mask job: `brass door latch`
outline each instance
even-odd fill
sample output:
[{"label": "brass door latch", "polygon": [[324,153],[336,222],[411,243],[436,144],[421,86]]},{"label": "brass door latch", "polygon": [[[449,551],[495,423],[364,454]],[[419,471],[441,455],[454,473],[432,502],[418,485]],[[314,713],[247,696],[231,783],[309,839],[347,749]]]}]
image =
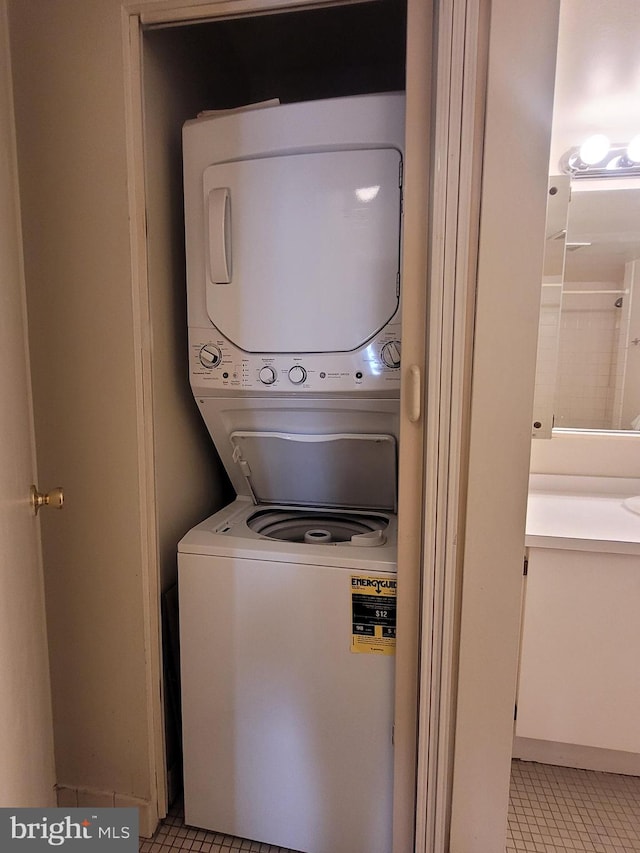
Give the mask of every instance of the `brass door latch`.
[{"label": "brass door latch", "polygon": [[61,509],[64,503],[64,496],[62,487],[57,487],[47,493],[40,493],[35,485],[31,485],[31,504],[36,516],[40,508],[44,506],[49,506]]}]

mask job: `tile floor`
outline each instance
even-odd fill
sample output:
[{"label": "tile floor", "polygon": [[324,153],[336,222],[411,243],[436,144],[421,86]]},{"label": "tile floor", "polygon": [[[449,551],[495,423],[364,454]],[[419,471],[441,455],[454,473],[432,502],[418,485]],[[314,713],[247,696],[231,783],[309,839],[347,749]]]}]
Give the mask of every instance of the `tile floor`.
[{"label": "tile floor", "polygon": [[152,839],[140,839],[139,853],[175,853],[179,850],[183,853],[238,853],[238,851],[250,851],[250,853],[297,853],[288,849],[189,827],[184,824],[182,802],[171,808],[169,814],[159,827]]},{"label": "tile floor", "polygon": [[[640,853],[640,778],[586,771],[518,761],[513,761],[512,770],[506,853]],[[182,804],[174,806],[152,839],[141,839],[139,853],[168,853],[178,851],[197,853],[234,853],[239,850],[254,853],[296,853],[287,849],[188,827],[184,825]]]},{"label": "tile floor", "polygon": [[513,761],[512,769],[506,853],[578,853],[626,853],[640,850],[640,778],[518,761]]}]

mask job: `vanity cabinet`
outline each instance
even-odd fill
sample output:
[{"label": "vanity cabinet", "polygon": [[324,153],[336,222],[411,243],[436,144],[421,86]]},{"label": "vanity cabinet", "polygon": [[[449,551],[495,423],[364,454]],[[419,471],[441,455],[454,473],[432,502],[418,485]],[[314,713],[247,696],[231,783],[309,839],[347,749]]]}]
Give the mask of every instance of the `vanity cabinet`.
[{"label": "vanity cabinet", "polygon": [[566,549],[530,547],[525,591],[516,728],[516,737],[636,753],[640,751],[640,555]]}]

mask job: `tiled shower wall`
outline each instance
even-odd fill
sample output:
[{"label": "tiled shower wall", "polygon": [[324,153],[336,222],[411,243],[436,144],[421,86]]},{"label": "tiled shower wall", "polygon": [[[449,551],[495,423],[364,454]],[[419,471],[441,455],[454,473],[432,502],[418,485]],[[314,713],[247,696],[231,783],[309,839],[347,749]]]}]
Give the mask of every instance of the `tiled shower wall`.
[{"label": "tiled shower wall", "polygon": [[[632,262],[625,265],[624,289],[629,298],[624,297],[619,323],[620,327],[618,335],[617,352],[615,376],[615,388],[612,425],[612,429],[628,429],[633,426],[629,417],[628,404],[625,408],[625,386],[629,340],[634,336],[630,334],[632,327],[632,316],[631,311],[634,287],[639,268],[637,262]],[[636,300],[640,287],[636,283]],[[630,389],[629,383],[627,384],[627,393]],[[636,413],[632,410],[634,417]]]},{"label": "tiled shower wall", "polygon": [[534,407],[533,413],[534,419],[544,423],[550,419],[554,409],[558,368],[558,348],[562,283],[555,285],[543,284],[539,320]]},{"label": "tiled shower wall", "polygon": [[[566,283],[563,295],[558,363],[558,383],[556,389],[555,426],[590,429],[609,429],[614,427],[613,416],[618,356],[618,343],[623,311],[614,304],[620,295],[621,283],[611,282]],[[587,291],[611,290],[619,293],[592,294]],[[566,290],[582,290],[579,294],[567,293]]]}]

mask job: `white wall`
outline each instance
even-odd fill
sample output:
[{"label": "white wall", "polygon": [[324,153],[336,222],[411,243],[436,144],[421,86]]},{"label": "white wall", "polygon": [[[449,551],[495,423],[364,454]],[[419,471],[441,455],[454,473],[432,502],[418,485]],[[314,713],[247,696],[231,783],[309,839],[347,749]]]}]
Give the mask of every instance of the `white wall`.
[{"label": "white wall", "polygon": [[43,545],[51,669],[57,780],[85,805],[150,803],[155,783],[151,752],[144,586],[135,374],[123,92],[121,5],[117,0],[9,0],[9,14],[14,73],[18,150],[37,443],[41,482],[65,487],[66,506],[59,519],[43,518]]},{"label": "white wall", "polygon": [[531,443],[531,473],[558,474],[634,478],[640,476],[640,435],[635,432],[603,432],[555,431],[551,440],[536,440]]},{"label": "white wall", "polygon": [[149,324],[152,330],[151,353],[155,494],[158,522],[161,587],[165,592],[177,579],[177,543],[188,529],[222,506],[232,495],[222,491],[221,486],[226,480],[214,448],[189,387],[188,379],[184,224],[182,190],[182,125],[187,118],[193,118],[207,101],[202,82],[178,40],[166,41],[154,40],[152,48],[148,36],[143,36],[144,149],[145,161]]}]

